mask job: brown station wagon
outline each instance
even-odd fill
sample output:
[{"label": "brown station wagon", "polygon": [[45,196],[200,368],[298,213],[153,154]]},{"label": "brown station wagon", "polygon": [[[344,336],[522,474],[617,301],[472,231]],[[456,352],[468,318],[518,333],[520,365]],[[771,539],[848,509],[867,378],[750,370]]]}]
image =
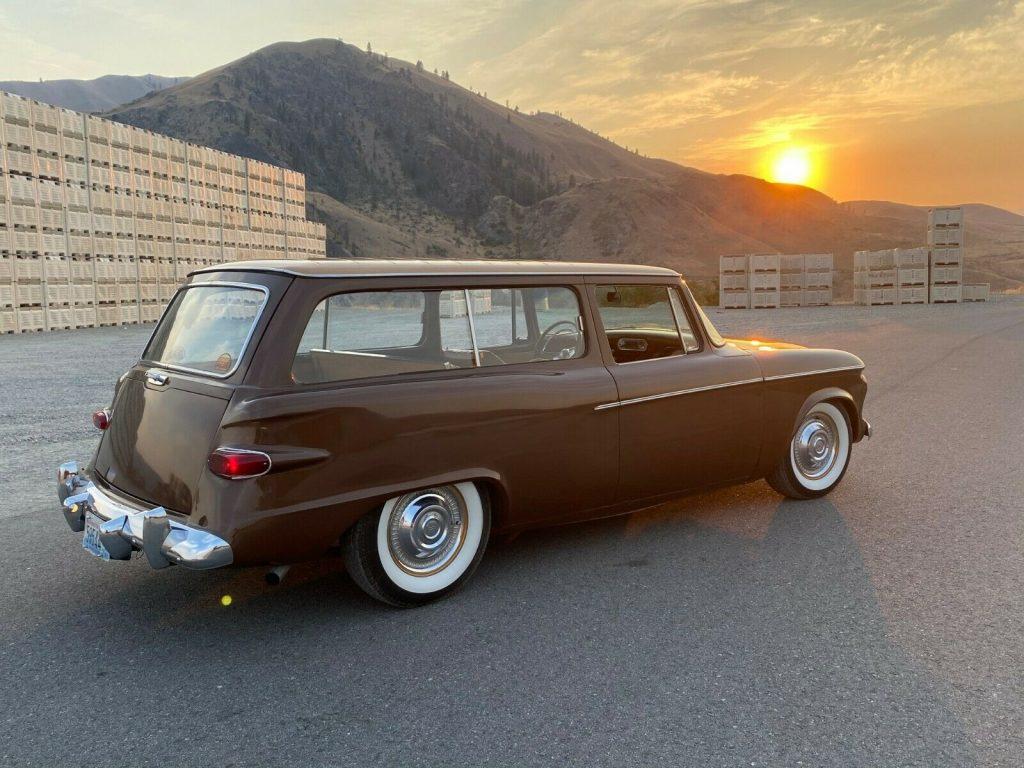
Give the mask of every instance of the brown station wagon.
[{"label": "brown station wagon", "polygon": [[64,515],[89,552],[105,559],[126,560],[140,550],[152,567],[270,566],[278,579],[291,563],[341,552],[352,577],[370,596],[408,607],[448,594],[469,579],[482,557],[490,534],[621,514],[696,490],[765,478],[782,495],[805,500],[828,493],[845,474],[853,444],[871,432],[861,413],[867,387],[861,360],[847,352],[722,339],[675,271],[631,265],[481,261],[250,261],[198,270],[172,300],[138,363],[118,380],[111,407],[93,415],[102,436],[92,463],[81,472],[73,461],[61,466],[58,477]]}]

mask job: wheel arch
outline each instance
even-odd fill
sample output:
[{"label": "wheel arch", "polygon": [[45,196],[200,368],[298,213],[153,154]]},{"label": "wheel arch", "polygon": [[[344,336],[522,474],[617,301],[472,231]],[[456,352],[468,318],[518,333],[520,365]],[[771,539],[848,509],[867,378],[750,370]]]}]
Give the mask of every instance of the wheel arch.
[{"label": "wheel arch", "polygon": [[848,419],[852,437],[852,442],[858,442],[863,436],[862,420],[855,399],[849,392],[842,388],[833,386],[817,390],[807,397],[798,411],[792,427],[794,430],[815,405],[824,402],[830,402],[842,409]]},{"label": "wheel arch", "polygon": [[463,482],[473,482],[478,488],[491,514],[491,524],[493,528],[505,521],[509,507],[509,497],[505,481],[501,473],[488,468],[474,467],[442,474],[416,478],[370,489],[360,494],[361,499],[341,535],[353,527],[361,516],[382,507],[390,499],[427,488],[445,485],[453,485]]}]

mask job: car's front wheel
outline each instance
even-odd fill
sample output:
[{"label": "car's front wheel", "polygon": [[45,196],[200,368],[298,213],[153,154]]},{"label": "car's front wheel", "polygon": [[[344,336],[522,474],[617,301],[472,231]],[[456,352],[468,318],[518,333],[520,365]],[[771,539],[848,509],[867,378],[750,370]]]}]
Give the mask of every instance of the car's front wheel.
[{"label": "car's front wheel", "polygon": [[490,530],[490,511],[487,497],[471,481],[419,490],[390,499],[381,508],[362,517],[345,536],[343,548],[347,570],[355,582],[372,597],[398,607],[414,607],[450,594],[468,581],[483,556]]},{"label": "car's front wheel", "polygon": [[801,420],[791,438],[789,449],[766,480],[779,493],[794,499],[809,499],[823,496],[828,493],[840,482],[846,471],[850,458],[852,441],[850,422],[844,410],[829,402],[822,402],[813,406]]}]

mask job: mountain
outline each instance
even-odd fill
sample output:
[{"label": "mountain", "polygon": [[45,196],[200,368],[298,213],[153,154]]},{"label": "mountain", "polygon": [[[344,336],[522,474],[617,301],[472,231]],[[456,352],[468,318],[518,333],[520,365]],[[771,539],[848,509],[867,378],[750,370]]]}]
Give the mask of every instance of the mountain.
[{"label": "mountain", "polygon": [[[500,105],[418,65],[367,52],[337,40],[315,40],[276,44],[177,85],[108,111],[109,118],[299,170],[307,175],[310,214],[328,224],[328,254],[364,256],[467,255],[644,262],[674,267],[695,278],[713,278],[721,253],[769,251],[835,251],[839,269],[850,269],[853,250],[923,244],[926,238],[922,209],[883,203],[841,203],[806,187],[774,184],[745,175],[718,175],[639,155],[552,113],[523,114],[513,105]],[[973,240],[968,213],[969,250],[997,290],[1022,281],[1024,227],[1006,211]]]},{"label": "mountain", "polygon": [[0,90],[20,95],[46,103],[84,112],[99,112],[138,98],[151,92],[161,90],[184,82],[188,78],[166,77],[148,74],[140,76],[130,76],[110,75],[91,80],[80,80],[14,81],[0,82]]}]

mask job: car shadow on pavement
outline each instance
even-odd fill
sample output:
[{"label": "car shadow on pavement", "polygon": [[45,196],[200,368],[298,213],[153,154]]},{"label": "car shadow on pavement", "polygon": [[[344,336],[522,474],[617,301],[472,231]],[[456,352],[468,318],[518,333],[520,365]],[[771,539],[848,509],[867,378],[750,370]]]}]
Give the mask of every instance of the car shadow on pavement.
[{"label": "car shadow on pavement", "polygon": [[[124,745],[144,748],[144,737],[126,731],[135,713],[180,698],[193,702],[175,718],[194,729],[191,740],[232,738],[202,759],[277,762],[281,743],[312,738],[344,750],[356,765],[374,756],[385,763],[398,761],[410,740],[435,764],[451,759],[464,764],[559,763],[671,765],[974,765],[961,722],[949,709],[944,691],[891,640],[872,581],[840,510],[830,500],[770,503],[761,484],[695,496],[621,518],[529,533],[489,551],[477,576],[458,596],[412,612],[387,609],[362,596],[335,561],[299,566],[280,587],[267,588],[257,570],[190,573],[173,568],[156,574],[140,563],[113,566],[84,561],[73,569],[84,591],[74,600],[57,594],[36,625],[12,638],[15,646],[38,646],[54,635],[73,638],[75,655],[44,658],[14,670],[7,695],[20,702],[12,732],[44,701],[30,683],[34,673],[58,676],[67,708],[101,711]],[[98,680],[147,679],[123,697],[96,692]],[[59,728],[43,757],[60,758]],[[435,730],[439,715],[447,722],[444,735]]]}]

